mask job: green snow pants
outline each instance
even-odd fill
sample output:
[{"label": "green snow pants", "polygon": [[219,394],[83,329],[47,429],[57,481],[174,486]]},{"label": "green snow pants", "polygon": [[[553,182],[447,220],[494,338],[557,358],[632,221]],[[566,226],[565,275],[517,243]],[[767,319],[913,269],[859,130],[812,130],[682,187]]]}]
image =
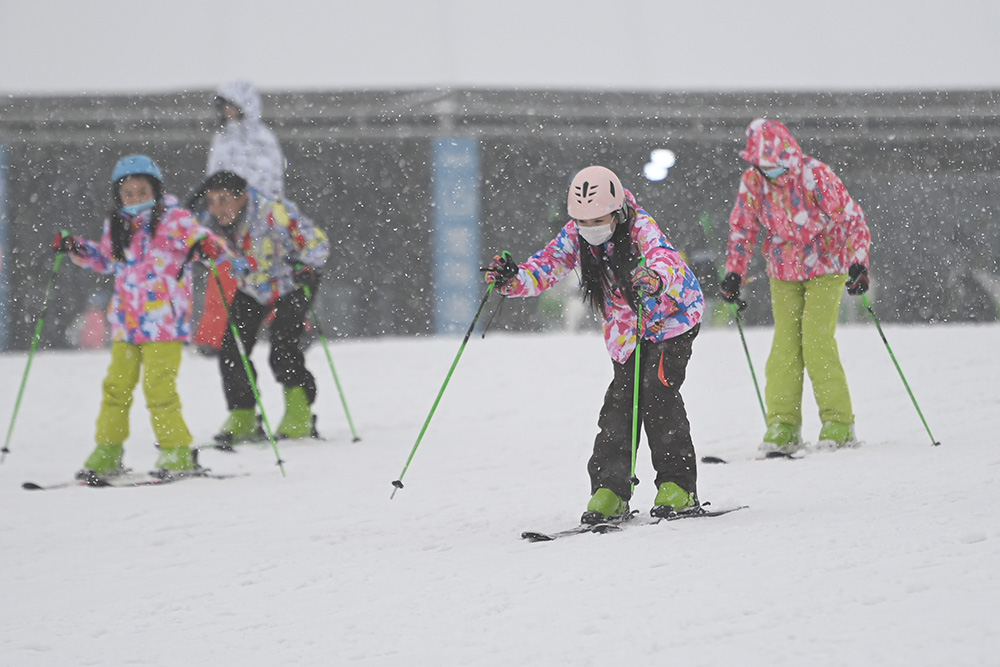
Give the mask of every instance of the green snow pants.
[{"label": "green snow pants", "polygon": [[161,448],[189,446],[193,439],[182,417],[180,399],[176,389],[176,381],[180,365],[183,346],[182,342],[160,342],[135,345],[123,342],[114,342],[111,349],[111,361],[102,389],[102,403],[97,421],[95,441],[99,445],[123,445],[129,434],[129,414],[133,399],[133,391],[139,380],[141,368],[144,395],[156,439]]},{"label": "green snow pants", "polygon": [[770,280],[775,331],[771,350],[766,366],[766,382],[765,395],[768,424],[781,423],[801,426],[804,371],[808,372],[821,420],[853,424],[854,416],[846,377],[840,360],[835,334],[846,275],[833,273],[801,282]]}]

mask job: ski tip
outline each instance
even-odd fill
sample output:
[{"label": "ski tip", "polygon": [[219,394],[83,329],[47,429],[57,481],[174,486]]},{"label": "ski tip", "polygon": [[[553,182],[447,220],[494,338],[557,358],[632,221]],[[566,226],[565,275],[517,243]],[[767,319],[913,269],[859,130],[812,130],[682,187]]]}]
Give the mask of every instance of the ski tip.
[{"label": "ski tip", "polygon": [[724,459],[716,456],[706,455],[701,458],[701,462],[705,464],[725,464],[728,462]]},{"label": "ski tip", "polygon": [[27,490],[43,490],[42,486],[36,483],[32,482],[24,482],[22,485],[22,489]]},{"label": "ski tip", "polygon": [[551,536],[537,532],[527,531],[521,533],[521,538],[527,540],[531,542],[537,542],[552,541],[553,538]]},{"label": "ski tip", "polygon": [[791,453],[779,451],[772,451],[765,454],[764,459],[775,459],[796,460],[803,457],[802,456]]}]

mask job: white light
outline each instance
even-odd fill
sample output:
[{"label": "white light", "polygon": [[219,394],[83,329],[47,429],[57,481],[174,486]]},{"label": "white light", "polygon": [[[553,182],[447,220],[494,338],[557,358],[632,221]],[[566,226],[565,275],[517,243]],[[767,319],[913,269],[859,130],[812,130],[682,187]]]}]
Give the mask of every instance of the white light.
[{"label": "white light", "polygon": [[661,181],[666,179],[670,168],[676,164],[676,156],[674,152],[668,149],[656,149],[650,152],[650,162],[644,165],[643,172],[648,181]]},{"label": "white light", "polygon": [[668,168],[656,164],[651,162],[644,165],[643,172],[648,181],[660,181],[665,180],[668,174]]},{"label": "white light", "polygon": [[676,164],[676,156],[674,152],[668,149],[657,149],[650,152],[650,159],[653,164],[669,169]]}]

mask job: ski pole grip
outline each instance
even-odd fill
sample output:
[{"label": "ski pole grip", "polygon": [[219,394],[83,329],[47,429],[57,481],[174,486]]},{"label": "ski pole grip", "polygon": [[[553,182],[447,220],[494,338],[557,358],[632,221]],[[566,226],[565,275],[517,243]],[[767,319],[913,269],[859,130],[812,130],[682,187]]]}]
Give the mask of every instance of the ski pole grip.
[{"label": "ski pole grip", "polygon": [[180,281],[184,273],[186,266],[192,261],[195,254],[201,246],[201,243],[208,237],[203,236],[198,238],[189,250],[176,276],[176,280]]}]

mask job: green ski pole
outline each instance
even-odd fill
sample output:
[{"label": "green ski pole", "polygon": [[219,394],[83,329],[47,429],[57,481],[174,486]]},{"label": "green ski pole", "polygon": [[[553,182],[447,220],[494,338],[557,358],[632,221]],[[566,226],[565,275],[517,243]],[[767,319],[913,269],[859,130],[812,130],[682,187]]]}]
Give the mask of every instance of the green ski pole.
[{"label": "green ski pole", "polygon": [[766,424],[767,420],[765,405],[761,393],[748,348],[742,324],[741,310],[746,306],[745,302],[739,302],[741,304],[731,303],[734,313],[738,329],[742,344],[761,410]]},{"label": "green ski pole", "polygon": [[640,364],[641,336],[643,310],[640,299],[636,313],[637,320],[635,333],[636,341],[634,354],[635,358],[634,367],[634,382],[632,420],[631,468],[630,484],[633,490],[638,483],[635,473],[639,435],[639,401],[641,369]]},{"label": "green ski pole", "polygon": [[23,395],[32,361],[39,342],[42,331],[51,293],[53,289],[55,279],[63,258],[64,253],[58,253],[44,294],[42,306],[30,348],[25,369],[22,378],[10,423],[7,431],[4,445],[0,452],[0,463],[3,463],[6,456],[10,452],[9,445]]},{"label": "green ski pole", "polygon": [[420,431],[413,447],[398,479],[392,482],[394,488],[390,497],[391,500],[398,489],[404,488],[402,481],[411,463],[425,433],[462,354],[484,309],[488,299],[494,288],[494,283],[490,283],[457,353],[442,386]]},{"label": "green ski pole", "polygon": [[895,356],[880,325],[879,321],[866,294],[861,294],[862,301],[869,313],[897,371],[932,443],[933,447],[942,444],[935,439],[931,432],[922,412]]},{"label": "green ski pole", "polygon": [[[331,354],[329,350],[326,338],[322,332],[317,315],[315,311],[314,304],[310,302],[310,313],[313,325],[321,342],[330,370],[337,388],[346,417],[353,436],[352,441],[357,442],[361,440],[356,430],[346,401],[346,397],[334,366]],[[311,300],[312,297],[310,287],[302,285],[306,298]]]},{"label": "green ski pole", "polygon": [[253,392],[254,398],[261,413],[261,417],[274,452],[282,475],[287,476],[280,454],[275,437],[270,426],[255,378],[242,339],[236,326],[233,322],[229,305],[226,297],[225,290],[218,272],[215,262],[212,258],[208,258],[209,266],[222,300],[226,313],[228,323]]}]

